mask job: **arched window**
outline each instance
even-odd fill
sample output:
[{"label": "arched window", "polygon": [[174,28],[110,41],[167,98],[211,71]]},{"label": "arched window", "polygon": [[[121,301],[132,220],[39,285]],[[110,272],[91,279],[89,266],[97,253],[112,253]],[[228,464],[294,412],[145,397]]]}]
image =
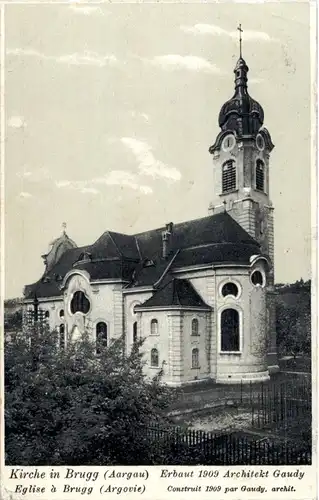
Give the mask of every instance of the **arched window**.
[{"label": "arched window", "polygon": [[234,161],[233,160],[229,160],[223,164],[222,169],[222,192],[224,193],[234,191],[236,188],[236,166]]},{"label": "arched window", "polygon": [[239,339],[240,341],[239,322],[239,314],[237,310],[233,309],[226,309],[222,311],[221,318],[221,351],[226,352],[235,352],[240,350]]},{"label": "arched window", "polygon": [[90,308],[90,303],[84,292],[80,291],[76,291],[73,296],[72,300],[71,301],[71,313],[74,314],[77,312],[82,312],[83,314],[87,314]]},{"label": "arched window", "polygon": [[199,350],[198,348],[194,348],[192,351],[192,368],[199,368]]},{"label": "arched window", "polygon": [[151,335],[158,335],[158,321],[156,319],[152,319],[151,322]]},{"label": "arched window", "polygon": [[137,322],[134,322],[133,325],[133,342],[135,343],[137,340]]},{"label": "arched window", "polygon": [[98,322],[96,326],[96,354],[100,354],[102,349],[107,346],[107,326],[105,322]]},{"label": "arched window", "polygon": [[237,297],[239,292],[238,288],[236,284],[231,282],[229,282],[223,285],[221,292],[224,298],[225,296],[231,295],[235,297]]},{"label": "arched window", "polygon": [[64,311],[62,308],[59,313],[59,315],[62,319],[64,316]]},{"label": "arched window", "polygon": [[63,349],[65,348],[65,328],[64,324],[60,324],[59,329],[59,340],[60,348]]},{"label": "arched window", "polygon": [[264,175],[265,177],[264,170],[264,164],[262,160],[258,159],[256,163],[256,189],[263,192],[264,190]]},{"label": "arched window", "polygon": [[47,320],[50,316],[50,313],[47,309],[47,311],[45,311],[45,317]]},{"label": "arched window", "polygon": [[159,355],[158,350],[154,348],[154,349],[151,350],[151,366],[154,367],[158,367],[159,365]]},{"label": "arched window", "polygon": [[263,286],[264,282],[263,276],[261,272],[257,270],[253,272],[251,276],[251,280],[253,284],[253,285],[258,286],[258,285]]},{"label": "arched window", "polygon": [[198,319],[194,318],[192,321],[192,331],[191,335],[194,336],[198,336],[199,334],[199,324]]}]

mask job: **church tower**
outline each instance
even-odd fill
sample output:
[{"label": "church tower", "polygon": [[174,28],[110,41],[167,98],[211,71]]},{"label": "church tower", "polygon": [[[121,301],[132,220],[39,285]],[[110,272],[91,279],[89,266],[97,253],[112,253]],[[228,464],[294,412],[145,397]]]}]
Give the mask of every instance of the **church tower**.
[{"label": "church tower", "polygon": [[235,91],[233,97],[222,106],[219,115],[219,123],[220,131],[214,143],[209,149],[213,159],[213,175],[214,197],[209,208],[210,215],[226,210],[260,245],[262,253],[267,255],[271,259],[272,267],[267,280],[267,303],[269,367],[275,370],[278,368],[276,352],[275,312],[274,295],[274,231],[273,206],[270,198],[269,181],[269,163],[271,151],[274,147],[268,130],[263,126],[264,120],[264,112],[262,106],[248,94],[248,67],[242,56],[241,26],[239,26],[240,55],[234,70]]}]

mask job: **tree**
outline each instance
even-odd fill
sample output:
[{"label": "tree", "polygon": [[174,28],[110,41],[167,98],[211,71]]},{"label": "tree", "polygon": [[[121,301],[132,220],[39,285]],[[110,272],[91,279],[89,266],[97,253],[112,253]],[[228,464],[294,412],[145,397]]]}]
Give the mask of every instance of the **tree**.
[{"label": "tree", "polygon": [[112,342],[97,355],[95,345],[89,340],[88,332],[78,341],[68,342],[64,350],[59,348],[58,335],[39,325],[27,334],[18,334],[5,344],[5,395],[6,463],[26,465],[78,465],[153,464],[158,460],[144,432],[154,421],[161,425],[168,422],[165,412],[171,402],[174,393],[161,383],[161,373],[152,380],[146,380],[142,370],[143,366],[141,347],[142,342],[135,344],[128,356],[124,354],[122,338]]},{"label": "tree", "polygon": [[4,326],[6,331],[17,331],[21,330],[22,326],[22,309],[18,310],[17,310],[11,314],[5,313],[4,318]]},{"label": "tree", "polygon": [[286,304],[283,300],[279,300],[276,309],[276,319],[277,343],[282,354],[289,354],[295,357],[299,354],[311,355],[311,318],[310,307],[306,306],[302,307],[301,304],[295,305]]}]

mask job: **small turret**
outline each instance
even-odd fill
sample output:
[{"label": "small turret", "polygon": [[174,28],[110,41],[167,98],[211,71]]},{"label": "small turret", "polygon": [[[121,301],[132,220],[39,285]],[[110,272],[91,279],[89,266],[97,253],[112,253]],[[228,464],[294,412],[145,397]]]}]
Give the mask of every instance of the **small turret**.
[{"label": "small turret", "polygon": [[50,243],[50,247],[48,252],[42,256],[45,266],[45,273],[49,272],[58,261],[64,252],[69,249],[77,247],[76,243],[67,236],[66,231],[66,223],[62,223],[62,235],[58,238],[54,240]]}]

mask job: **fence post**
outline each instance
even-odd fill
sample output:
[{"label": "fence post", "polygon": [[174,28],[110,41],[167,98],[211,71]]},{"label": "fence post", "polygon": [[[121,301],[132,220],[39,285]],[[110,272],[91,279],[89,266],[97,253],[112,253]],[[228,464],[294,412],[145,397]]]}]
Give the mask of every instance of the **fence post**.
[{"label": "fence post", "polygon": [[254,425],[254,407],[252,403],[251,408],[252,413],[251,417],[251,421],[253,427]]}]

